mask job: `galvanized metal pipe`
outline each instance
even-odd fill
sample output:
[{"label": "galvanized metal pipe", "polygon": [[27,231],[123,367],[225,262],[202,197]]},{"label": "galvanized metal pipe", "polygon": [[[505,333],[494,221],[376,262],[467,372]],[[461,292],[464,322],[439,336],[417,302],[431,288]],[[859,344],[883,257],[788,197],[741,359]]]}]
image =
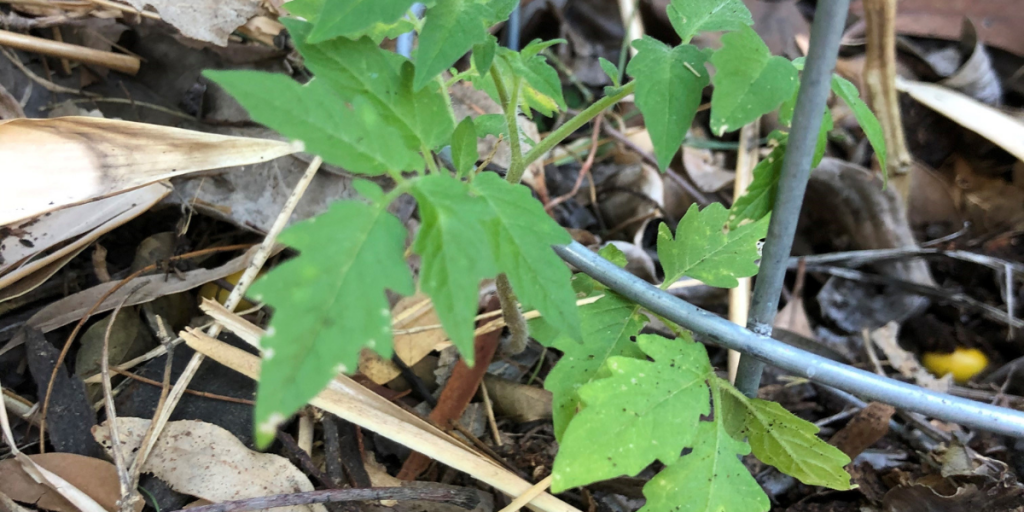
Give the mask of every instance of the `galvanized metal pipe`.
[{"label": "galvanized metal pipe", "polygon": [[[818,3],[812,27],[808,53],[794,112],[792,126],[782,166],[781,177],[762,257],[761,268],[755,283],[747,327],[753,331],[767,336],[771,334],[798,220],[830,88],[832,72],[835,66],[848,8],[849,0],[831,0]],[[757,359],[741,356],[737,371],[736,386],[746,395],[755,397],[765,364]]]},{"label": "galvanized metal pipe", "polygon": [[1004,408],[936,392],[848,366],[755,333],[667,293],[614,265],[579,243],[575,242],[567,246],[555,247],[555,251],[567,262],[616,292],[650,310],[694,332],[700,339],[722,347],[736,350],[763,363],[771,364],[788,372],[850,393],[863,399],[883,402],[898,408],[974,428],[1024,439],[1024,412]]}]

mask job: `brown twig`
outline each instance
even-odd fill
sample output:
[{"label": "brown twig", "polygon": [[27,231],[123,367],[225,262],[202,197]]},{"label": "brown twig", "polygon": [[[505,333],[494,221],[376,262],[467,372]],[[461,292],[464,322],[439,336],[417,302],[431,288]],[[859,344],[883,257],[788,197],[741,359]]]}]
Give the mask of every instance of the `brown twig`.
[{"label": "brown twig", "polygon": [[382,488],[348,489],[332,489],[291,494],[283,494],[238,500],[190,508],[188,512],[242,512],[273,508],[325,503],[354,501],[397,500],[409,500],[430,501],[446,503],[470,510],[479,505],[479,495],[473,489],[451,488],[388,487]]},{"label": "brown twig", "polygon": [[[227,396],[190,389],[186,389],[184,393],[199,397],[251,406],[256,403],[251,400]],[[115,373],[140,382],[158,387],[163,387],[165,391],[161,391],[162,399],[166,401],[166,391],[170,384],[169,379],[165,377],[165,382],[163,383],[126,371],[116,368],[110,368]]]},{"label": "brown twig", "polygon": [[4,30],[0,30],[0,45],[6,46],[17,49],[80,62],[104,67],[130,75],[136,75],[140,66],[140,60],[136,57],[84,47],[17,33]]},{"label": "brown twig", "polygon": [[519,306],[518,301],[507,274],[502,273],[497,276],[495,282],[496,290],[502,312],[510,334],[503,351],[508,354],[518,354],[525,350],[529,340],[529,331],[527,322]]},{"label": "brown twig", "polygon": [[[708,206],[712,201],[698,189],[688,176],[684,176],[669,166],[666,170],[667,176],[675,182],[701,206]],[[605,124],[602,128],[604,132],[637,154],[646,162],[650,165],[658,167],[658,163],[656,158],[648,152],[644,150],[628,139],[624,134]]]},{"label": "brown twig", "polygon": [[545,205],[545,210],[549,211],[559,204],[560,204],[575,196],[579,190],[583,182],[584,177],[589,175],[597,153],[602,122],[604,118],[604,113],[601,113],[595,118],[589,153],[579,172],[576,180],[570,192],[553,199]]},{"label": "brown twig", "polygon": [[101,369],[104,404],[112,443],[111,450],[118,478],[121,497],[118,501],[119,509],[123,512],[129,512],[133,510],[137,501],[141,499],[132,482],[129,475],[129,468],[126,463],[120,440],[115,406],[113,400],[113,392],[110,375],[109,356],[109,339],[118,315],[126,302],[141,287],[137,287],[124,298],[113,311],[110,317],[104,334],[101,357]]},{"label": "brown twig", "polygon": [[279,429],[276,437],[282,444],[289,459],[325,487],[330,488],[338,488],[329,476],[323,473],[311,459],[309,454],[301,448],[294,438],[289,434]]},{"label": "brown twig", "polygon": [[[49,380],[46,392],[44,396],[42,412],[40,422],[40,452],[45,454],[45,424],[50,400],[57,374],[63,363],[77,334],[95,311],[100,307],[107,298],[137,277],[145,273],[158,269],[162,263],[154,263],[143,268],[126,277],[100,297],[96,302],[85,314],[76,325],[72,332],[68,337],[56,361]],[[247,249],[252,246],[249,244],[238,244],[229,246],[209,248],[168,258],[167,263],[171,263],[192,258],[215,253]]]}]

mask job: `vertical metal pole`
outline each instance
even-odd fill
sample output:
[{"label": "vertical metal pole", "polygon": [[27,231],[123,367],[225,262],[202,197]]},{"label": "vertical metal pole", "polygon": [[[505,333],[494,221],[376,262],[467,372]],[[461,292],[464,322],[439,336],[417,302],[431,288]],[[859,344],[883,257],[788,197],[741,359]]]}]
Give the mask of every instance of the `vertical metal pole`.
[{"label": "vertical metal pole", "polygon": [[521,3],[517,3],[509,18],[506,29],[506,47],[514,51],[518,51],[520,47],[521,15]]},{"label": "vertical metal pole", "polygon": [[[784,158],[780,182],[762,256],[760,272],[757,276],[747,328],[756,333],[770,337],[785,275],[820,127],[830,88],[831,79],[848,10],[849,0],[826,0],[818,2],[811,32],[810,45],[794,112],[792,129]],[[746,396],[756,396],[765,362],[743,355],[739,363],[736,385]]]}]

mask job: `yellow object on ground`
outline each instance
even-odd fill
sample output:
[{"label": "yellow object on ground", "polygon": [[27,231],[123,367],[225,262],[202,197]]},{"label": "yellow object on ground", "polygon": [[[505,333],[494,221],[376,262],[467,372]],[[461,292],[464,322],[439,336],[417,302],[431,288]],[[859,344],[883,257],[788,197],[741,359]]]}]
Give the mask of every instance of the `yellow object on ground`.
[{"label": "yellow object on ground", "polygon": [[[225,304],[230,294],[228,289],[223,288],[214,282],[210,282],[201,286],[199,292],[199,300],[201,304],[203,298],[218,301],[221,305]],[[243,270],[223,278],[233,285],[237,284],[244,272]],[[244,299],[234,308],[239,311],[250,309],[256,305]],[[263,275],[262,271],[259,275]]]},{"label": "yellow object on ground", "polygon": [[957,348],[951,353],[945,353],[928,352],[923,355],[922,362],[926,369],[940,377],[951,373],[958,384],[966,382],[986,368],[988,364],[988,359],[982,351],[974,348]]}]

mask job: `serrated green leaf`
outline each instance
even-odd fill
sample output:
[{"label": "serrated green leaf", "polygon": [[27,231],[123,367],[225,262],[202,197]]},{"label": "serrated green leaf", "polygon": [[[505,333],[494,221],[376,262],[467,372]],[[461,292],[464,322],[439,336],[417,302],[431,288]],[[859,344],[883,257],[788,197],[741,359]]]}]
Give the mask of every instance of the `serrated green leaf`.
[{"label": "serrated green leaf", "polygon": [[498,136],[503,134],[507,140],[508,134],[507,126],[508,126],[506,118],[503,114],[484,114],[475,118],[474,122],[477,128],[478,135],[482,137],[489,135]]},{"label": "serrated green leaf", "polygon": [[618,67],[613,63],[603,57],[599,57],[599,64],[602,69],[610,79],[614,87],[618,87],[621,85]]},{"label": "serrated green leaf", "polygon": [[819,165],[827,150],[828,138],[829,132],[834,128],[831,110],[826,108],[823,114],[823,118],[820,126],[814,154],[812,160],[811,168],[812,170]]},{"label": "serrated green leaf", "polygon": [[767,218],[726,231],[725,227],[729,213],[720,203],[713,203],[702,210],[694,203],[677,225],[675,238],[666,224],[660,225],[657,247],[659,258],[664,269],[666,283],[672,283],[684,276],[695,278],[710,286],[730,288],[738,285],[737,278],[754,276],[758,270],[757,261],[760,257],[758,242],[766,236],[768,224]]},{"label": "serrated green leaf", "polygon": [[774,402],[744,397],[736,390],[730,391],[737,400],[730,403],[734,406],[740,405],[746,409],[745,430],[754,454],[757,458],[808,485],[819,485],[838,490],[847,490],[852,488],[849,475],[843,467],[850,463],[850,458],[837,448],[817,437],[818,427],[794,415],[779,404]]},{"label": "serrated green leaf", "polygon": [[367,97],[385,122],[397,128],[403,136],[399,139],[408,150],[419,151],[423,148],[436,149],[447,142],[455,126],[454,116],[448,102],[447,95],[437,83],[414,92],[412,86],[414,67],[407,59],[379,47],[366,37],[355,42],[341,37],[318,44],[307,43],[304,36],[311,30],[310,24],[286,18],[281,21],[293,36],[297,48],[304,57],[306,66],[321,80],[326,81],[343,100],[350,101],[359,95]]},{"label": "serrated green leaf", "polygon": [[288,12],[294,16],[303,18],[314,24],[323,8],[325,0],[290,0],[285,8]]},{"label": "serrated green leaf", "polygon": [[470,366],[474,361],[473,343],[474,321],[478,307],[478,290],[481,279],[495,276],[497,272],[486,228],[493,214],[489,206],[482,198],[472,195],[467,184],[444,175],[436,174],[417,179],[411,192],[418,201],[422,223],[412,249],[423,258],[420,273],[420,286],[431,298],[445,331]]},{"label": "serrated green leaf", "polygon": [[611,357],[606,364],[611,377],[590,382],[578,390],[585,407],[571,422],[561,440],[553,468],[552,491],[556,493],[566,489],[622,475],[634,476],[656,460],[675,462],[684,447],[690,446],[701,416],[710,413],[710,396],[707,381],[713,374],[704,346],[689,339],[670,340],[655,335],[642,335],[637,338],[638,347],[653,361],[623,357]]},{"label": "serrated green leaf", "polygon": [[316,24],[307,36],[310,43],[318,43],[341,36],[356,39],[377,23],[392,23],[402,16],[413,4],[415,0],[332,0],[324,2],[317,18]]},{"label": "serrated green leaf", "polygon": [[452,136],[451,148],[452,154],[452,161],[456,171],[460,177],[467,176],[471,174],[475,168],[479,155],[477,147],[477,137],[476,130],[473,119],[468,116],[459,123]]},{"label": "serrated green leaf", "polygon": [[365,36],[371,39],[374,43],[379,45],[384,39],[395,39],[402,34],[416,30],[415,24],[410,19],[402,18],[390,23],[379,22],[365,30]]},{"label": "serrated green leaf", "polygon": [[627,71],[636,81],[636,104],[643,114],[647,129],[650,134],[660,169],[664,171],[680,147],[699,106],[703,88],[709,84],[709,73],[705,68],[706,54],[692,45],[687,45],[671,48],[648,36],[633,43],[638,52],[628,65]]},{"label": "serrated green leaf", "polygon": [[571,273],[568,268],[554,252],[551,246],[568,244],[573,240],[566,231],[547,215],[541,203],[536,200],[525,185],[511,185],[494,173],[482,173],[473,180],[472,187],[489,205],[494,215],[489,231],[499,270],[507,275],[519,299],[539,311],[548,322],[575,340],[581,340],[580,321],[577,311],[575,294],[569,284]]},{"label": "serrated green leaf", "polygon": [[761,512],[769,510],[770,504],[768,497],[738,457],[750,453],[748,444],[732,437],[720,417],[722,410],[721,392],[718,388],[719,379],[713,379],[712,394],[715,411],[715,420],[700,422],[691,452],[676,461],[667,463],[667,467],[645,485],[643,491],[647,501],[641,512]]},{"label": "serrated green leaf", "polygon": [[753,24],[752,16],[742,0],[672,0],[667,9],[667,14],[672,25],[681,38],[685,45],[699,32],[738,30]]},{"label": "serrated green leaf", "polygon": [[319,392],[335,374],[357,368],[359,351],[367,346],[388,357],[392,351],[391,315],[385,289],[409,295],[414,291],[411,273],[403,258],[406,231],[401,222],[387,211],[384,204],[371,205],[360,201],[340,201],[331,206],[325,214],[293,225],[280,234],[279,241],[300,251],[302,256],[285,262],[254,283],[251,294],[273,306],[276,311],[261,344],[264,350],[260,382],[254,414],[257,427],[257,445],[265,447],[274,439],[277,425]]},{"label": "serrated green leaf", "polygon": [[482,42],[475,44],[472,49],[472,63],[479,75],[484,75],[488,73],[492,64],[498,48],[497,40],[492,34]]},{"label": "serrated green leaf", "polygon": [[428,10],[425,23],[419,36],[417,49],[414,56],[416,63],[414,90],[418,90],[452,65],[475,45],[486,41],[488,34],[485,22],[493,13],[492,8],[475,0],[445,0]]},{"label": "serrated green leaf", "polygon": [[424,162],[417,152],[395,145],[392,141],[401,137],[400,132],[381,118],[366,98],[358,96],[347,103],[319,79],[304,86],[284,75],[250,71],[206,71],[203,75],[219,84],[245,107],[254,120],[271,128],[290,138],[303,141],[307,151],[320,155],[328,163],[340,166],[351,172],[377,175],[392,171],[420,170]]},{"label": "serrated green leaf", "polygon": [[736,200],[729,210],[728,220],[729,230],[735,229],[750,222],[756,222],[767,216],[772,210],[779,183],[786,144],[783,142],[774,148],[770,154],[756,165],[752,173],[753,179],[745,193]]},{"label": "serrated green leaf", "polygon": [[628,259],[624,253],[614,244],[608,243],[597,252],[601,257],[621,268],[625,268],[628,263]]},{"label": "serrated green leaf", "polygon": [[562,92],[561,81],[557,72],[539,52],[551,45],[557,44],[563,40],[543,41],[545,42],[534,41],[520,52],[516,52],[503,48],[499,50],[504,60],[509,66],[512,76],[523,81],[521,85],[520,98],[526,114],[531,107],[546,116],[552,116],[555,112],[566,109]]},{"label": "serrated green leaf", "polygon": [[723,47],[714,53],[711,60],[717,71],[713,80],[714,86],[711,102],[711,130],[720,136],[727,131],[736,130],[765,114],[774,110],[784,101],[790,98],[798,84],[797,71],[789,60],[778,56],[772,56],[769,49],[756,32],[750,26],[722,36]]},{"label": "serrated green leaf", "polygon": [[877,118],[868,106],[860,97],[856,86],[848,80],[833,73],[831,85],[833,92],[842,99],[849,106],[875,152],[880,164],[883,175],[887,178],[886,166],[887,150],[885,143],[884,134]]},{"label": "serrated green leaf", "polygon": [[579,307],[579,312],[583,343],[578,342],[565,335],[560,335],[551,341],[551,345],[565,353],[546,378],[544,387],[553,393],[552,409],[555,437],[561,440],[569,422],[576,413],[580,403],[577,391],[581,386],[598,377],[602,372],[607,374],[604,364],[611,356],[644,357],[642,353],[631,340],[647,322],[646,318],[639,314],[639,307],[628,300],[608,290],[605,296],[592,303]]}]

